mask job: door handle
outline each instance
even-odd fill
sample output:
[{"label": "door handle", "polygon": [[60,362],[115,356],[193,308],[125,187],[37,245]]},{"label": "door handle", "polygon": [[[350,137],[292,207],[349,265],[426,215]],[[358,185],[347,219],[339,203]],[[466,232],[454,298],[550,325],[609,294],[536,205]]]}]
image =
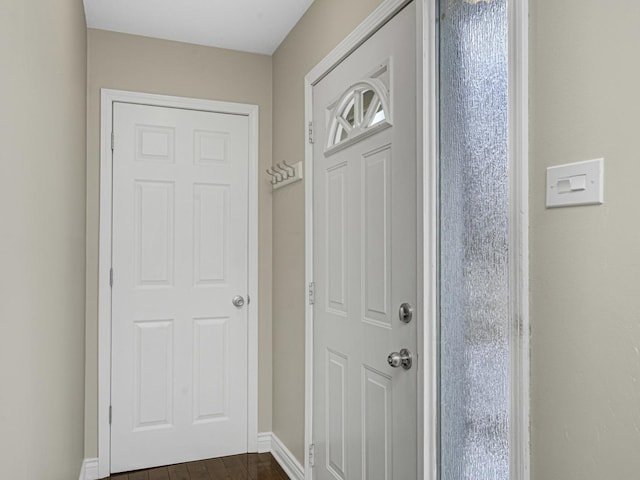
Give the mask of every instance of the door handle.
[{"label": "door handle", "polygon": [[407,370],[411,368],[412,364],[412,356],[408,349],[403,349],[398,352],[394,352],[389,355],[387,359],[388,363],[391,367],[396,368],[402,366],[403,369]]},{"label": "door handle", "polygon": [[235,307],[240,308],[244,306],[245,302],[244,298],[242,296],[238,295],[233,298],[232,302]]}]

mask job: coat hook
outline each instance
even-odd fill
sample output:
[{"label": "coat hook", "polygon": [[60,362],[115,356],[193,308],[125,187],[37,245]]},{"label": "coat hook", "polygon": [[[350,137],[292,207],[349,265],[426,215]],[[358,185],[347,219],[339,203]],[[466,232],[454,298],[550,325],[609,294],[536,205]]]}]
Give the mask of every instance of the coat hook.
[{"label": "coat hook", "polygon": [[285,180],[289,178],[289,172],[288,172],[281,167],[283,166],[278,163],[273,169],[275,170],[282,175],[282,179]]},{"label": "coat hook", "polygon": [[277,182],[282,182],[284,179],[284,177],[281,172],[279,172],[273,165],[271,168],[272,172],[276,175],[276,178]]},{"label": "coat hook", "polygon": [[271,169],[272,168],[267,168],[266,171],[272,178],[271,183],[273,185],[277,184],[280,180],[280,175],[276,172]]},{"label": "coat hook", "polygon": [[296,172],[294,168],[285,161],[282,162],[286,169],[291,171],[290,177],[291,175],[291,177],[295,176]]},{"label": "coat hook", "polygon": [[297,164],[291,165],[283,161],[283,162],[275,164],[266,169],[266,173],[271,176],[271,183],[274,191],[284,186],[303,179],[303,174],[302,163],[298,162]]}]

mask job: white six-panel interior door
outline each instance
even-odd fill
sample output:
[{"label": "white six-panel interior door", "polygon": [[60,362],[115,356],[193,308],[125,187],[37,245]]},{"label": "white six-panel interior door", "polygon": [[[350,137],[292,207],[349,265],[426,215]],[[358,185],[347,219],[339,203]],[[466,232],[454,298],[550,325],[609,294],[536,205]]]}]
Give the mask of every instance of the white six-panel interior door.
[{"label": "white six-panel interior door", "polygon": [[[313,439],[315,459],[314,479],[408,480],[417,478],[418,449],[417,362],[417,315],[407,323],[400,319],[399,310],[403,303],[416,307],[418,260],[417,251],[416,60],[416,29],[415,6],[412,2],[313,87],[313,266],[315,289],[313,313]],[[406,349],[413,354],[413,365],[409,369],[389,364],[388,355]]]},{"label": "white six-panel interior door", "polygon": [[[248,349],[247,345],[249,120],[247,116],[114,102],[112,263],[113,267],[111,357],[111,473],[247,452]],[[231,301],[239,295],[246,303],[237,307]]]}]

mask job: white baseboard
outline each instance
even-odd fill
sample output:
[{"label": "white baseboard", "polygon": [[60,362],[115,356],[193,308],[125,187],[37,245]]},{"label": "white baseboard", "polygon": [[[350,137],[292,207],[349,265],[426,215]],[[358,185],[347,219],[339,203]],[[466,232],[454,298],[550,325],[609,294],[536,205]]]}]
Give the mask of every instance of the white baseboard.
[{"label": "white baseboard", "polygon": [[89,458],[83,460],[79,476],[79,480],[98,480],[99,476],[98,469],[98,458]]},{"label": "white baseboard", "polygon": [[281,441],[273,432],[258,433],[258,449],[259,453],[265,453],[270,452],[291,480],[304,480],[304,468],[286,446]]},{"label": "white baseboard", "polygon": [[[258,448],[258,453],[271,453],[291,480],[304,480],[304,468],[286,446],[280,440],[276,435],[271,432],[259,433],[257,442]],[[79,480],[99,480],[98,458],[90,458],[83,461],[80,471]]]},{"label": "white baseboard", "polygon": [[257,448],[258,453],[267,453],[272,451],[272,434],[273,433],[269,432],[258,433]]}]

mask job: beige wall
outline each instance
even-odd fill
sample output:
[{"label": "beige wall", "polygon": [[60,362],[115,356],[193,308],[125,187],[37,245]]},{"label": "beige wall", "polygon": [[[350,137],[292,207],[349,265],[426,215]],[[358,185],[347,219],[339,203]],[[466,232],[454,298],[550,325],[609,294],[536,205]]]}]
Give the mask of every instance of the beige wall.
[{"label": "beige wall", "polygon": [[[304,184],[300,182],[274,192],[273,203],[273,431],[302,463],[304,452],[304,305],[305,293],[304,260]],[[377,7],[382,0],[316,0],[273,55],[273,100],[274,104],[273,161],[293,163],[304,159],[304,76]]]},{"label": "beige wall", "polygon": [[[640,3],[629,0],[531,0],[530,56],[531,228],[532,422],[532,480],[590,480],[639,478],[640,468],[640,223],[637,179],[640,175],[640,119],[640,62],[637,55],[640,42]],[[605,157],[605,205],[597,206],[544,210],[546,166]]]},{"label": "beige wall", "polygon": [[[88,29],[88,76],[87,97],[88,101],[87,136],[87,290],[86,375],[85,456],[97,457],[97,284],[99,216],[99,136],[100,88],[107,88],[253,104],[257,104],[260,109],[259,163],[261,172],[271,164],[272,57],[110,32]],[[272,227],[270,186],[261,174],[259,192],[259,410],[259,431],[271,431],[271,342],[271,253]]]},{"label": "beige wall", "polygon": [[51,479],[64,480],[78,478],[83,454],[84,364],[84,266],[85,192],[86,33],[82,0],[3,0],[0,5],[0,237],[0,326],[0,477],[15,480]]}]

